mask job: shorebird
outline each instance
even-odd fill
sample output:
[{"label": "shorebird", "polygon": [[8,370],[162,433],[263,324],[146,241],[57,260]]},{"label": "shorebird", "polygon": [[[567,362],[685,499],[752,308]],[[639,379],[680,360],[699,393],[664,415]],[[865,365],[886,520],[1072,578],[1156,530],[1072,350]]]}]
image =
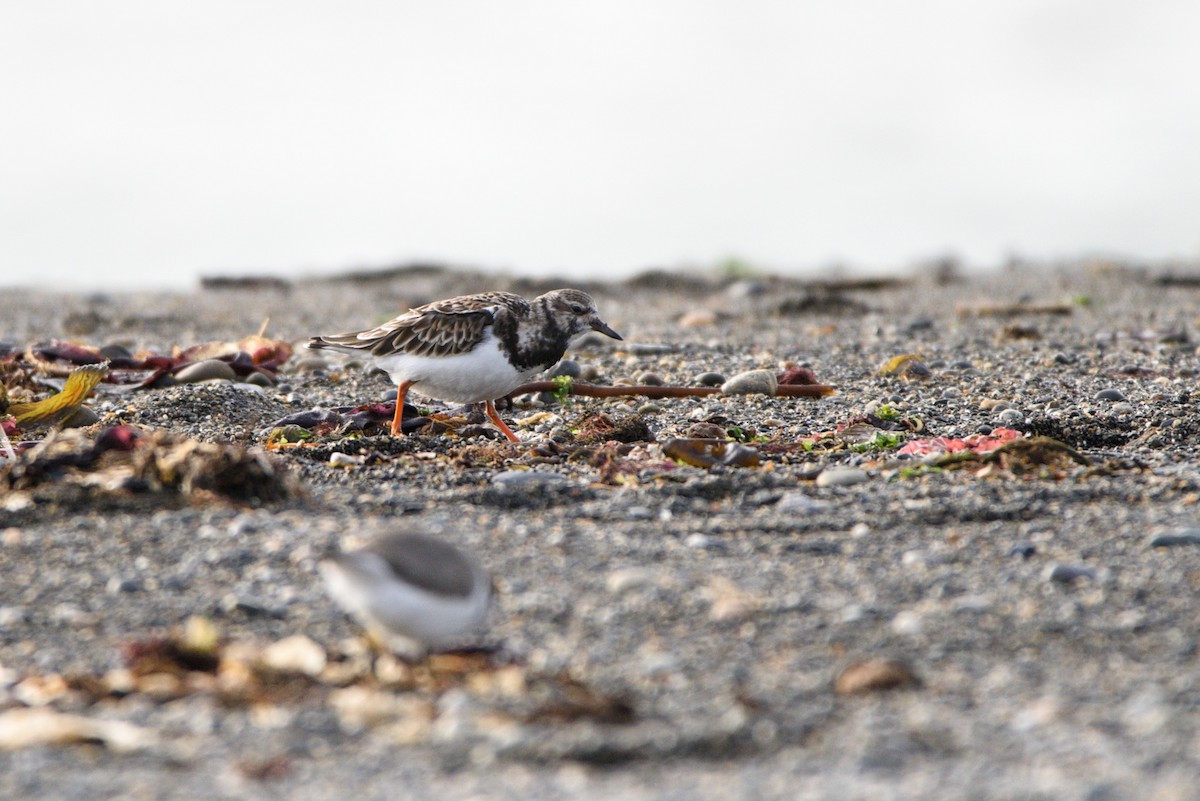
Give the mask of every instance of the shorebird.
[{"label": "shorebird", "polygon": [[491,595],[491,580],[474,555],[434,537],[412,533],[399,533],[384,537],[362,549],[330,555],[317,564],[329,594],[338,605],[366,629],[370,638],[396,652],[409,656],[417,656],[454,638],[477,629],[485,620]]},{"label": "shorebird", "polygon": [[575,289],[556,289],[531,300],[503,291],[461,296],[434,302],[409,311],[377,327],[339,335],[312,337],[309,348],[327,348],[357,355],[368,355],[397,385],[396,411],[390,429],[394,436],[401,435],[402,409],[409,389],[432,398],[457,403],[484,402],[487,416],[511,442],[520,440],[497,414],[494,402],[558,362],[575,337],[592,330],[621,341],[622,337],[600,318],[590,295]]}]

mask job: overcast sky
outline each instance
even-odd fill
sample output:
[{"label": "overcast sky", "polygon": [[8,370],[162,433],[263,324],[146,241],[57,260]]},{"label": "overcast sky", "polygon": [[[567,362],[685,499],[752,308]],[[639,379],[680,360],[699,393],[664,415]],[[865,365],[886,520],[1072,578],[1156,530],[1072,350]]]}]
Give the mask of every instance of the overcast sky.
[{"label": "overcast sky", "polygon": [[535,273],[625,274],[651,266],[710,264],[733,255],[776,270],[813,270],[835,263],[882,270],[950,252],[983,267],[1013,254],[1059,258],[1103,251],[1150,259],[1200,256],[1200,3],[1091,0],[944,0],[809,2],[650,0],[597,2],[256,2],[252,0],[67,2],[4,3],[0,47],[0,285],[79,287],[191,286],[199,274],[307,274],[425,259]]}]

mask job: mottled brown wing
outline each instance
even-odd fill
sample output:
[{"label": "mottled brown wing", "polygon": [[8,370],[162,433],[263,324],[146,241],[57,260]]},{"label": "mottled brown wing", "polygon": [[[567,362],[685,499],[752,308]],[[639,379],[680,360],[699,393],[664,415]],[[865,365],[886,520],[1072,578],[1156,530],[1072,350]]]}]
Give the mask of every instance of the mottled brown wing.
[{"label": "mottled brown wing", "polygon": [[446,356],[469,352],[483,339],[486,328],[494,321],[496,314],[505,314],[522,306],[528,307],[527,301],[510,293],[494,292],[452,298],[432,303],[410,311],[374,329],[346,334],[314,338],[310,345],[317,347],[332,347],[344,350],[366,351],[377,357],[398,353],[426,356]]}]

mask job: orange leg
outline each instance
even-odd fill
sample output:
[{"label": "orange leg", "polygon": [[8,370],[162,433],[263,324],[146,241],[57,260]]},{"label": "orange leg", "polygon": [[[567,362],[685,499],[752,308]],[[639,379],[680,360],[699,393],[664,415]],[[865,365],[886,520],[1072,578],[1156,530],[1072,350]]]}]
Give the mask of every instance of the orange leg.
[{"label": "orange leg", "polygon": [[412,385],[412,381],[405,381],[398,385],[395,411],[391,427],[391,434],[394,436],[403,436],[402,429],[403,410],[407,392]]},{"label": "orange leg", "polygon": [[499,416],[492,400],[487,400],[485,404],[486,413],[489,418],[496,426],[507,438],[510,442],[519,442],[520,438],[505,424]]}]

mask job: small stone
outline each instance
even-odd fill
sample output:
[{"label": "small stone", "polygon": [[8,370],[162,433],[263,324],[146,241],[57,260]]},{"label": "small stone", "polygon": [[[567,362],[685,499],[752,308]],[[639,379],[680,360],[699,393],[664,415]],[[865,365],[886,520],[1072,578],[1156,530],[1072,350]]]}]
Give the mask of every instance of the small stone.
[{"label": "small stone", "polygon": [[851,486],[868,481],[869,477],[867,473],[857,468],[834,467],[823,470],[816,480],[816,486],[821,487]]},{"label": "small stone", "polygon": [[700,422],[689,426],[684,435],[689,438],[723,440],[728,439],[728,434],[724,428],[713,423],[704,422]]},{"label": "small stone", "polygon": [[530,470],[509,470],[495,474],[491,480],[492,484],[503,489],[533,488],[557,485],[565,481],[564,476],[556,473],[542,472]]},{"label": "small stone", "polygon": [[906,636],[915,636],[920,634],[923,628],[923,622],[922,617],[919,613],[912,610],[902,610],[896,614],[891,623],[892,630],[896,633]]},{"label": "small stone", "polygon": [[684,313],[678,320],[678,326],[685,328],[695,328],[712,326],[717,322],[718,318],[717,314],[711,310],[703,309],[697,309]]},{"label": "small stone", "polygon": [[119,595],[125,593],[139,592],[142,588],[141,582],[135,579],[127,578],[123,579],[114,575],[106,584],[106,592],[110,595]]},{"label": "small stone", "polygon": [[333,467],[340,467],[347,468],[363,464],[366,459],[361,455],[352,455],[341,452],[334,452],[330,454],[328,464]]},{"label": "small stone", "polygon": [[1157,548],[1168,547],[1174,547],[1192,545],[1200,545],[1200,529],[1194,529],[1190,528],[1181,530],[1176,532],[1154,536],[1149,542],[1149,546]]},{"label": "small stone", "polygon": [[582,369],[579,363],[570,359],[563,359],[552,369],[548,375],[551,378],[566,376],[573,378],[579,378],[582,372]]},{"label": "small stone", "polygon": [[262,653],[263,664],[277,671],[285,673],[297,673],[309,676],[317,676],[324,670],[327,660],[325,649],[305,635],[293,635],[273,643],[265,648]]},{"label": "small stone", "polygon": [[726,378],[722,373],[709,371],[702,373],[695,378],[695,382],[700,386],[720,386],[726,382]]},{"label": "small stone", "polygon": [[1023,559],[1028,559],[1036,555],[1036,546],[1031,542],[1025,540],[1021,540],[1012,544],[1007,553],[1008,557],[1020,557]]},{"label": "small stone", "polygon": [[625,347],[628,352],[634,355],[662,355],[675,352],[679,349],[679,345],[656,343],[631,343]]},{"label": "small stone", "polygon": [[920,682],[910,667],[905,663],[898,660],[872,658],[853,663],[845,668],[838,676],[835,682],[835,692],[840,695],[853,695],[918,686]]},{"label": "small stone", "polygon": [[664,382],[661,376],[651,371],[647,371],[638,374],[635,378],[636,382],[640,385],[653,386],[662,386]]},{"label": "small stone", "polygon": [[1044,579],[1051,582],[1069,584],[1080,578],[1095,579],[1097,575],[1096,570],[1090,567],[1058,564],[1048,566],[1044,572]]},{"label": "small stone", "polygon": [[233,382],[237,377],[233,369],[228,363],[214,359],[209,359],[191,364],[177,372],[174,376],[178,383],[185,384],[213,380],[228,380]]},{"label": "small stone", "polygon": [[642,415],[653,415],[662,413],[662,407],[654,403],[645,403],[638,407],[637,412]]},{"label": "small stone", "polygon": [[1125,401],[1126,397],[1119,389],[1113,388],[1109,388],[1097,392],[1094,396],[1096,400],[1119,401]]},{"label": "small stone", "polygon": [[996,419],[1001,425],[1008,426],[1016,425],[1024,422],[1024,417],[1023,413],[1015,409],[1010,408],[1002,411]]},{"label": "small stone", "polygon": [[781,497],[774,508],[783,514],[802,516],[817,513],[828,507],[830,503],[824,500],[813,498],[801,492],[790,492]]},{"label": "small stone", "polygon": [[1128,416],[1134,414],[1134,407],[1129,402],[1122,401],[1113,404],[1110,408],[1111,413],[1117,416]]},{"label": "small stone", "polygon": [[721,387],[721,393],[726,394],[751,394],[774,395],[777,389],[777,380],[773,371],[767,370],[751,370],[734,376],[725,382]]},{"label": "small stone", "polygon": [[79,428],[95,424],[100,421],[100,416],[91,408],[86,406],[82,406],[63,421],[63,428]]},{"label": "small stone", "polygon": [[245,379],[245,383],[266,388],[272,387],[274,384],[273,380],[267,375],[261,372],[253,372]]},{"label": "small stone", "polygon": [[659,587],[661,583],[659,576],[653,571],[647,568],[635,567],[630,567],[616,570],[610,573],[606,581],[606,589],[610,594],[619,596],[633,590]]}]

